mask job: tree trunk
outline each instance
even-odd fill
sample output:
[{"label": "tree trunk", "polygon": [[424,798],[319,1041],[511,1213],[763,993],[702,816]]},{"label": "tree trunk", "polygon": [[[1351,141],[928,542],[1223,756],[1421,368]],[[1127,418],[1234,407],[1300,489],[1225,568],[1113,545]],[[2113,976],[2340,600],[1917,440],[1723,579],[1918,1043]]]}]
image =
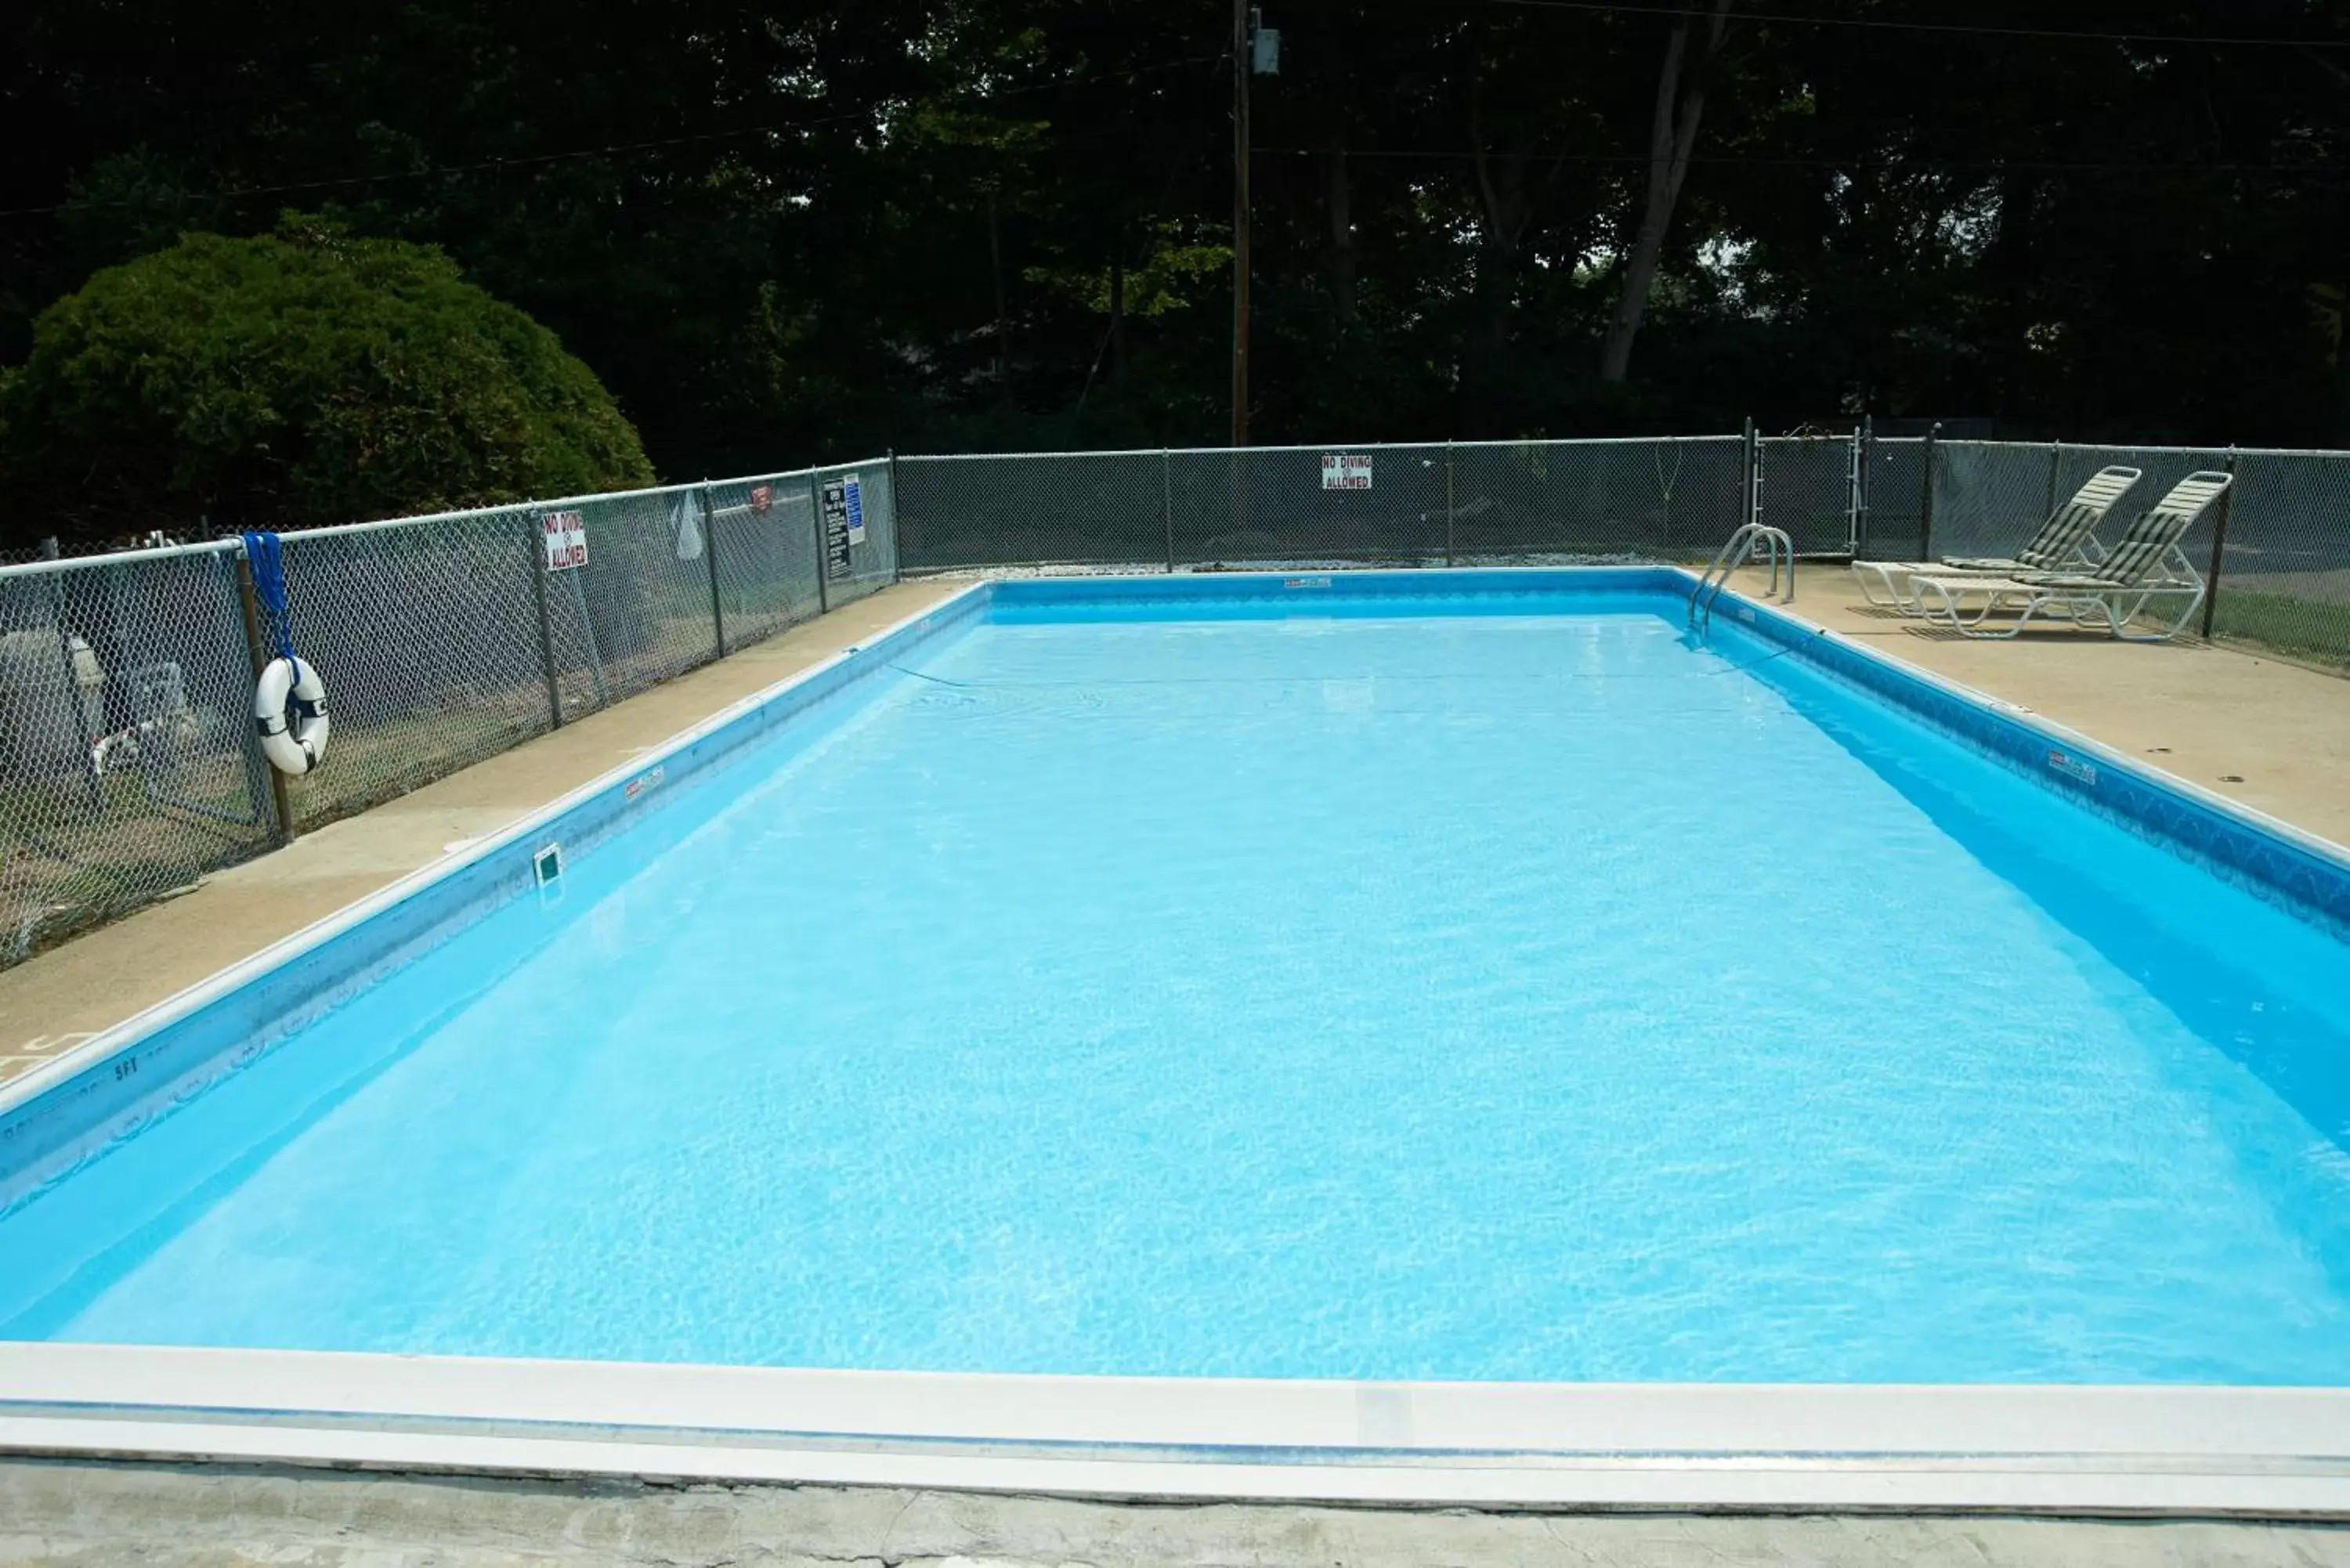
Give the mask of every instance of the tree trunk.
[{"label": "tree trunk", "polygon": [[1125,326],[1125,262],[1126,227],[1121,217],[1111,265],[1108,332],[1112,381],[1122,379],[1126,356]]},{"label": "tree trunk", "polygon": [[1481,89],[1473,59],[1470,85],[1470,126],[1473,169],[1480,200],[1482,235],[1474,290],[1482,304],[1482,340],[1484,347],[1496,351],[1506,343],[1521,241],[1531,214],[1531,203],[1525,193],[1524,176],[1528,157],[1524,152],[1489,154],[1485,143]]},{"label": "tree trunk", "polygon": [[2350,447],[2350,275],[2345,275],[2337,306],[2334,389],[2335,392],[2335,438],[2337,446]]},{"label": "tree trunk", "polygon": [[987,196],[988,239],[995,315],[995,377],[999,400],[1008,405],[1010,399],[1008,348],[1008,304],[1002,254],[999,210],[995,195],[992,190]]},{"label": "tree trunk", "polygon": [[1686,16],[1675,24],[1660,71],[1651,132],[1646,196],[1641,221],[1625,266],[1623,286],[1603,345],[1601,372],[1603,381],[1620,384],[1627,379],[1634,341],[1639,329],[1664,240],[1685,178],[1702,114],[1705,92],[1704,69],[1719,47],[1732,0],[1714,0],[1703,47],[1694,63],[1689,58],[1690,20]]},{"label": "tree trunk", "polygon": [[1326,202],[1331,234],[1331,285],[1336,317],[1342,327],[1351,327],[1357,320],[1357,254],[1351,218],[1351,196],[1345,130],[1342,124],[1336,134],[1329,164],[1329,180]]}]

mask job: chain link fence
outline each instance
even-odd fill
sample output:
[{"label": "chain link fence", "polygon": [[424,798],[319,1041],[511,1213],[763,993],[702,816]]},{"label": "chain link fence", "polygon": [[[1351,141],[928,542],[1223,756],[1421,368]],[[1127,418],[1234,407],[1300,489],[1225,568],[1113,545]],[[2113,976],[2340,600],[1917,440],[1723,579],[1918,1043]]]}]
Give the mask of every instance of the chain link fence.
[{"label": "chain link fence", "polygon": [[[931,571],[984,566],[1122,566],[1174,570],[1261,565],[1368,564],[1413,565],[1703,557],[1737,524],[1744,461],[1738,436],[1307,448],[1202,449],[899,458],[899,534],[907,571]],[[1848,538],[1839,520],[1836,548]]]},{"label": "chain link fence", "polygon": [[896,581],[899,572],[894,462],[887,461],[817,469],[812,476],[817,508],[816,532],[825,541],[824,569],[819,577],[822,608],[833,608],[867,596]]},{"label": "chain link fence", "polygon": [[1742,519],[1750,484],[1760,520],[1788,530],[1802,555],[1905,559],[2009,553],[2092,472],[2118,462],[2146,472],[2122,509],[2135,514],[2192,470],[2229,468],[2238,482],[2184,545],[2213,578],[2201,630],[2219,640],[2350,669],[2350,452],[2208,450],[1874,438],[1866,429],[1830,435],[1694,437],[903,458],[286,535],[284,555],[296,639],[329,684],[333,752],[317,773],[286,781],[260,756],[249,704],[257,648],[241,549],[224,542],[0,568],[0,962],[167,894],[295,833],[404,793],[884,587],[904,571],[1049,566],[1179,571],[1284,565],[1475,566],[1708,559]]},{"label": "chain link fence", "polygon": [[252,679],[234,552],[216,546],[31,566],[0,576],[0,961],[104,919],[268,846],[276,831],[266,775],[250,721]]},{"label": "chain link fence", "polygon": [[824,469],[292,533],[283,538],[287,594],[297,649],[328,682],[333,741],[324,766],[297,779],[276,774],[261,754],[251,708],[257,631],[241,549],[234,541],[0,568],[0,964],[169,894],[299,831],[388,800],[888,585],[897,575],[896,514],[888,460]]},{"label": "chain link fence", "polygon": [[2233,453],[2236,480],[2222,515],[2221,547],[2211,566],[2215,580],[2206,633],[2220,642],[2236,642],[2339,670],[2350,670],[2350,452],[2245,451]]},{"label": "chain link fence", "polygon": [[2106,534],[2115,535],[2189,474],[2201,470],[2232,472],[2235,484],[2186,535],[2180,547],[2208,580],[2208,599],[2189,628],[2211,639],[2334,669],[2350,669],[2350,452],[1929,441],[1907,443],[1918,470],[1930,464],[1931,482],[1915,528],[1890,529],[1879,497],[1923,481],[1886,480],[1889,442],[1877,442],[1860,537],[1863,555],[1886,559],[2011,555],[2054,509],[2103,467],[2118,464],[2138,469],[2143,476],[2116,509]]},{"label": "chain link fence", "polygon": [[1121,566],[1175,567],[1171,454],[1162,451],[1118,451],[1083,453],[903,457],[897,463],[899,535],[902,563],[908,571],[931,571],[971,566]]}]

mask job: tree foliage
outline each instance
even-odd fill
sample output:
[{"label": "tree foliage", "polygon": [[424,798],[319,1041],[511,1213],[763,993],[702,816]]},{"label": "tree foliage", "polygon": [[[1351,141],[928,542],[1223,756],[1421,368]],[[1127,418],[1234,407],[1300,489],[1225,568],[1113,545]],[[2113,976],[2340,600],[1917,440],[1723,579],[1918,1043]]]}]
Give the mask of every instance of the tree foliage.
[{"label": "tree foliage", "polygon": [[[2012,434],[2290,443],[2350,441],[2350,368],[2336,325],[2350,265],[2350,12],[2330,0],[2113,0],[2084,6],[1907,0],[1732,1],[1716,41],[1713,5],[1261,1],[1284,39],[1281,75],[1254,80],[1254,431],[1262,441],[1429,439],[1785,426],[1847,415],[1992,418]],[[358,0],[330,8],[156,0],[26,0],[0,17],[0,130],[20,154],[0,169],[0,361],[22,358],[41,306],[184,228],[261,233],[292,188],[355,233],[438,244],[483,286],[546,323],[621,396],[663,470],[683,478],[863,451],[1215,442],[1226,426],[1231,182],[1230,6],[1220,0],[820,0],[780,10],[715,0],[550,8],[540,0]],[[1601,373],[1608,325],[1653,257],[1622,378]]]},{"label": "tree foliage", "polygon": [[590,370],[531,318],[473,286],[438,251],[403,242],[353,238],[332,226],[289,214],[275,234],[241,240],[192,233],[161,252],[102,270],[37,318],[29,359],[0,384],[0,455],[11,483],[57,523],[74,533],[105,535],[151,525],[281,526],[334,522],[647,483],[651,473],[636,434]]}]

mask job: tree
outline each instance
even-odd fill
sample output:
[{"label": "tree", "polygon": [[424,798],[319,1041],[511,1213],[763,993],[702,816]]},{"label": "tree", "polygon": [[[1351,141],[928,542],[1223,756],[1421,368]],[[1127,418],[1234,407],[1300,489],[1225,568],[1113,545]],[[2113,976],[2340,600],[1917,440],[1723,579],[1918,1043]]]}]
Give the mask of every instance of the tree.
[{"label": "tree", "polygon": [[[2311,444],[2349,429],[2350,359],[2336,348],[2350,213],[2350,10],[2334,0],[2128,0],[2070,20],[2031,0],[1837,0],[1730,10],[1720,49],[1709,51],[1724,0],[1580,7],[1263,0],[1284,57],[1253,90],[1252,429],[1264,441],[1555,435],[1787,425],[1839,414],[1988,415],[2029,434]],[[169,245],[179,232],[265,233],[286,200],[319,203],[354,234],[439,245],[477,284],[552,328],[629,408],[656,463],[688,478],[898,451],[1215,442],[1228,428],[1227,284],[1192,265],[1229,240],[1230,0],[818,0],[793,8],[695,0],[555,13],[537,0],[363,0],[335,6],[22,0],[1,10],[0,362],[26,359],[35,316],[101,268]]]},{"label": "tree", "polygon": [[1714,0],[1702,41],[1694,54],[1690,51],[1691,18],[1684,12],[1672,27],[1659,78],[1650,130],[1648,174],[1642,216],[1624,265],[1621,293],[1602,345],[1601,379],[1616,384],[1625,380],[1666,235],[1688,171],[1704,110],[1708,70],[1721,46],[1732,0]]},{"label": "tree", "polygon": [[356,239],[330,225],[289,213],[274,234],[239,240],[191,233],[169,249],[99,273],[36,318],[30,359],[0,382],[0,470],[25,502],[8,514],[14,530],[101,537],[154,526],[280,527],[327,523],[649,483],[653,474],[635,431],[595,376],[542,326],[470,284],[437,249],[394,241]]}]

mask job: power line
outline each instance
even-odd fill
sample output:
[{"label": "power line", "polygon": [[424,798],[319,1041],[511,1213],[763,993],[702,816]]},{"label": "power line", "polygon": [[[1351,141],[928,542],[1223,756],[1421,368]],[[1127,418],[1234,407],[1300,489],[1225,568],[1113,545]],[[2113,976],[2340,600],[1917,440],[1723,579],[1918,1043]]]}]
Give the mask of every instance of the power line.
[{"label": "power line", "polygon": [[[188,193],[191,198],[204,201],[233,201],[252,197],[279,195],[544,166],[562,162],[633,155],[669,148],[729,140],[771,133],[806,131],[832,125],[869,120],[884,107],[879,103],[867,110],[544,153],[488,159],[422,169],[285,182]],[[1001,89],[989,96],[993,99],[1120,80],[1226,59],[1225,54],[1197,56],[1084,78],[1075,78]],[[0,210],[0,219],[53,215],[73,204],[62,202],[43,206]]]},{"label": "power line", "polygon": [[[1977,24],[1908,21],[1879,18],[1820,16],[1738,10],[1731,13],[1733,19],[1823,26],[2038,39],[2195,46],[2307,48],[2350,48],[2350,38],[2312,39],[2232,36],[2210,36],[2120,31],[2085,31]],[[1687,5],[1653,5],[1617,3],[1613,0],[1485,0],[1488,4],[1530,8],[1622,15],[1711,18],[1713,9]]]},{"label": "power line", "polygon": [[[1852,158],[1700,155],[1686,160],[1695,164],[1737,167],[1781,167],[1844,170],[1869,168],[2100,172],[2199,173],[2340,173],[2345,166],[2333,163],[2217,163],[2169,164],[2143,161],[2079,161],[2015,159],[1958,160],[1929,157],[1906,158],[1866,157]],[[1521,158],[1540,162],[1645,164],[1657,161],[1646,154],[1521,151],[1486,151],[1486,158]],[[1470,161],[1481,155],[1471,150],[1349,149],[1345,153],[1348,159]],[[1259,155],[1308,158],[1330,157],[1330,149],[1258,147]]]}]

